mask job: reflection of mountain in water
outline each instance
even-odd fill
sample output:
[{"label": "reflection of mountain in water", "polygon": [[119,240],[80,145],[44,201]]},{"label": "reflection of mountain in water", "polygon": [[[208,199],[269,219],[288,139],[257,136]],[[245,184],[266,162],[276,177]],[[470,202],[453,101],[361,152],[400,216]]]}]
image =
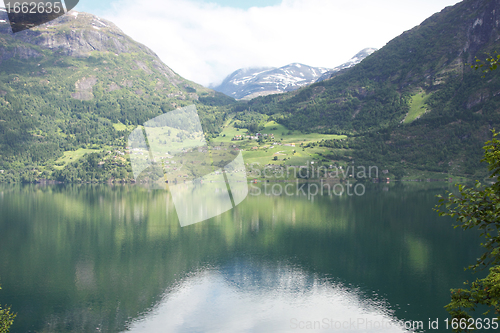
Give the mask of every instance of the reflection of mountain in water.
[{"label": "reflection of mountain in water", "polygon": [[[270,307],[288,309],[294,315],[303,307],[321,303],[325,310],[333,306],[323,294],[339,301],[343,295],[356,295],[348,299],[354,310],[370,305],[375,293],[386,299],[396,318],[418,320],[447,315],[443,307],[449,300],[449,289],[472,277],[462,270],[478,256],[478,248],[467,244],[477,244],[476,236],[451,229],[452,222],[438,217],[432,210],[437,191],[419,191],[390,187],[387,192],[378,187],[368,188],[364,197],[316,197],[313,203],[304,196],[281,196],[251,195],[234,209],[209,221],[181,228],[170,194],[166,191],[130,186],[79,186],[0,187],[0,267],[2,287],[1,298],[18,314],[12,332],[42,331],[95,331],[98,326],[102,332],[123,331],[131,320],[161,309],[163,304],[177,304],[171,301],[192,294],[204,306],[215,300],[214,309],[221,310],[225,299],[231,300],[228,310],[240,314],[245,307],[239,298],[256,305],[259,310],[241,317],[269,319],[255,301],[261,299]],[[189,288],[202,288],[192,293]],[[195,318],[187,311],[186,318]],[[206,318],[207,325],[214,323]]]}]

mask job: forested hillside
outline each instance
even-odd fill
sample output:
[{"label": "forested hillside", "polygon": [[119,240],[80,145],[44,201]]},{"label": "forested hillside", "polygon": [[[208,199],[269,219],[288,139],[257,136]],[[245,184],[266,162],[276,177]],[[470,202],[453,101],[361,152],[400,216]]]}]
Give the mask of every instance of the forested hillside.
[{"label": "forested hillside", "polygon": [[238,101],[184,79],[162,63],[152,51],[128,37],[112,23],[89,14],[73,12],[39,27],[13,34],[8,23],[0,22],[0,181],[32,181],[44,179],[72,182],[120,179],[130,180],[130,164],[125,149],[127,136],[135,127],[156,116],[183,106],[196,104],[207,138],[215,138],[226,127],[255,133],[274,120],[283,128],[280,136],[314,133],[347,135],[346,139],[320,139],[316,142],[304,141],[304,146],[329,148],[318,157],[327,165],[340,160],[376,165],[401,178],[409,170],[424,170],[469,176],[486,175],[486,167],[479,163],[484,142],[489,138],[491,129],[500,127],[500,80],[496,72],[484,74],[470,68],[476,58],[485,59],[488,54],[500,49],[500,0],[465,0],[434,15],[418,26],[402,34],[352,68],[336,72],[332,78],[288,93]]},{"label": "forested hillside", "polygon": [[[0,23],[0,171],[0,178],[9,181],[31,181],[42,178],[56,179],[63,181],[82,181],[94,179],[127,178],[126,159],[116,152],[123,153],[126,143],[126,135],[136,126],[158,115],[186,105],[196,104],[207,134],[219,133],[224,117],[224,104],[231,103],[232,99],[182,78],[161,62],[152,51],[128,37],[111,23],[86,13],[71,12],[66,15],[39,27],[13,34],[8,23]],[[97,163],[103,160],[108,150],[112,156],[121,157],[98,168]],[[88,154],[76,163],[77,151]]]},{"label": "forested hillside", "polygon": [[489,137],[491,128],[498,128],[500,124],[500,81],[497,73],[488,74],[484,80],[480,77],[484,74],[470,68],[470,64],[475,63],[475,58],[485,59],[487,54],[499,49],[500,0],[466,0],[434,15],[418,26],[404,33],[351,69],[337,74],[332,79],[317,83],[294,92],[254,99],[248,103],[247,111],[268,115],[289,128],[309,132],[351,135],[349,147],[356,149],[354,154],[358,159],[385,164],[398,169],[408,167],[470,175],[478,172],[478,161],[482,154],[482,145]]}]

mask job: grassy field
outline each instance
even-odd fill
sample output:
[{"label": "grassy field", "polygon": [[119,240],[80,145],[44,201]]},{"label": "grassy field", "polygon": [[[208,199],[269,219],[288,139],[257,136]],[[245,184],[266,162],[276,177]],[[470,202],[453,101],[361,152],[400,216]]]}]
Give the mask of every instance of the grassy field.
[{"label": "grassy field", "polygon": [[[326,162],[327,165],[332,164],[337,164],[340,166],[347,166],[346,162],[338,162],[334,163],[329,159],[325,159],[324,155],[331,153],[331,149],[325,147],[303,148],[300,146],[293,147],[280,145],[272,148],[268,146],[263,146],[256,150],[248,150],[244,151],[243,155],[246,163],[252,164],[253,163],[259,163],[255,167],[263,167],[268,164],[273,165],[298,166],[304,166],[311,162]],[[348,149],[344,151],[348,154]]]},{"label": "grassy field", "polygon": [[271,122],[266,123],[265,128],[260,133],[267,134],[274,134],[275,139],[288,143],[303,143],[314,142],[322,140],[336,140],[348,138],[344,135],[319,134],[317,133],[305,134],[300,131],[291,131],[284,126],[277,123],[273,121],[269,121]]},{"label": "grassy field", "polygon": [[233,142],[235,142],[231,140],[237,135],[246,135],[247,130],[243,129],[239,129],[235,128],[231,125],[227,125],[229,126],[225,127],[218,137],[211,140],[214,143],[227,142],[225,143]]},{"label": "grassy field", "polygon": [[[315,142],[323,140],[338,140],[347,138],[347,136],[341,135],[332,135],[312,133],[313,134],[305,134],[299,131],[291,131],[284,126],[273,121],[265,123],[264,129],[259,132],[262,134],[268,134],[265,141],[259,144],[258,140],[250,140],[245,138],[245,140],[231,141],[236,135],[240,135],[244,136],[248,135],[246,129],[240,129],[234,128],[230,122],[227,125],[218,137],[211,140],[211,145],[226,144],[233,144],[244,150],[243,155],[246,163],[250,164],[255,163],[262,167],[268,164],[281,165],[304,165],[309,161],[324,159],[320,155],[328,152],[328,149],[319,147],[302,149],[301,144],[306,145],[311,142]],[[295,144],[295,146],[285,146],[285,144]],[[275,137],[271,140],[271,133]],[[254,136],[255,132],[250,135]]]},{"label": "grassy field", "polygon": [[425,104],[430,95],[431,94],[427,95],[423,91],[413,96],[412,95],[411,107],[410,105],[410,110],[404,120],[404,123],[410,123],[428,111]]},{"label": "grassy field", "polygon": [[[205,145],[205,142],[202,131],[198,132],[188,133],[187,131],[181,130],[171,127],[148,127],[146,130],[148,142],[152,152],[156,155],[166,156],[168,150],[172,154],[178,153],[184,149],[195,148]],[[182,136],[182,140],[179,136],[178,135]]]},{"label": "grassy field", "polygon": [[55,164],[57,164],[53,167],[56,169],[63,169],[65,165],[76,161],[85,155],[85,154],[102,151],[102,149],[87,149],[81,148],[75,151],[68,151],[64,152],[64,156],[58,159]]},{"label": "grassy field", "polygon": [[[269,148],[272,146],[267,145],[256,150],[246,150],[243,154],[246,163],[258,163],[262,166],[269,164],[281,165],[285,160],[289,161],[288,158],[293,159],[294,157],[294,151],[297,147],[279,146],[273,146],[273,148]],[[277,160],[273,160],[276,155]]]},{"label": "grassy field", "polygon": [[[274,134],[275,142],[292,143],[303,143],[314,142],[322,140],[338,140],[348,138],[344,135],[319,134],[317,133],[305,134],[300,131],[291,131],[284,126],[273,121],[266,123],[264,128],[260,133],[269,135]],[[246,135],[247,130],[235,128],[230,124],[224,128],[224,129],[217,138],[212,139],[213,142],[232,142],[232,138],[236,135]],[[250,135],[254,135],[257,133],[253,133]]]},{"label": "grassy field", "polygon": [[135,125],[124,125],[123,123],[119,122],[118,123],[114,123],[113,126],[117,132],[118,131],[133,130],[135,127]]}]

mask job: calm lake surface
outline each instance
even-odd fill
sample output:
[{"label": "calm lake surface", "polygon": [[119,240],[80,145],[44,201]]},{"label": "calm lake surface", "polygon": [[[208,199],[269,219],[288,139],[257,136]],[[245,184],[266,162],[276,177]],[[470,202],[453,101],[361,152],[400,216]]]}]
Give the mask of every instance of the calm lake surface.
[{"label": "calm lake surface", "polygon": [[377,185],[368,186],[363,196],[276,196],[253,192],[236,208],[208,221],[181,228],[169,193],[164,190],[151,190],[138,186],[97,186],[93,185],[0,187],[0,304],[12,304],[12,311],[19,313],[10,332],[337,332],[405,332],[401,323],[422,321],[427,329],[429,318],[439,318],[442,332],[447,314],[443,308],[449,301],[449,289],[462,286],[464,280],[479,277],[463,270],[481,254],[479,234],[452,228],[453,220],[440,217],[431,209],[437,202],[435,195],[446,189],[426,189],[419,185]]}]

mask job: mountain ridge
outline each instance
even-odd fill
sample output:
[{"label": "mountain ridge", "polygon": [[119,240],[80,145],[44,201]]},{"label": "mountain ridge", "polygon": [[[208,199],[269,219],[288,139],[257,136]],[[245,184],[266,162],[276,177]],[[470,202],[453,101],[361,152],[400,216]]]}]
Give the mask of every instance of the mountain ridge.
[{"label": "mountain ridge", "polygon": [[[112,23],[91,14],[73,11],[45,24],[13,34],[9,24],[5,20],[0,23],[0,169],[6,172],[0,176],[4,181],[32,181],[43,177],[72,182],[109,179],[130,179],[130,166],[126,159],[119,163],[109,160],[102,151],[123,151],[126,146],[126,134],[136,126],[159,115],[183,106],[196,105],[207,136],[220,130],[224,115],[224,105],[232,103],[232,99],[181,77],[161,61],[153,51],[127,36]],[[77,151],[88,152],[82,160],[70,162]],[[103,168],[95,169],[95,160],[107,161]]]},{"label": "mountain ridge", "polygon": [[[348,134],[352,138],[343,147],[356,148],[354,152],[342,151],[342,155],[332,154],[333,160],[344,154],[368,163],[380,163],[401,170],[408,167],[473,175],[480,169],[481,147],[491,136],[490,129],[500,127],[500,80],[496,74],[489,74],[486,80],[481,80],[481,73],[471,70],[470,65],[476,57],[485,60],[486,54],[500,49],[500,0],[465,0],[453,6],[447,7],[389,42],[382,48],[349,70],[335,73],[332,78],[285,94],[257,98],[250,101],[248,106],[254,113],[265,115],[293,130],[309,132],[337,134]],[[330,143],[332,148],[339,147],[338,143]]]},{"label": "mountain ridge", "polygon": [[373,48],[365,48],[352,57],[349,61],[341,65],[340,65],[325,73],[319,78],[315,82],[320,82],[326,80],[330,78],[336,73],[342,70],[350,68],[356,65],[362,61],[367,57],[378,50],[379,49]]},{"label": "mountain ridge", "polygon": [[366,48],[359,52],[347,62],[332,69],[310,66],[299,63],[292,63],[278,68],[274,67],[265,67],[245,68],[239,69],[228,75],[221,84],[213,88],[213,89],[236,99],[249,100],[257,97],[283,93],[299,89],[301,87],[320,81],[327,79],[332,75],[338,71],[352,67],[360,62],[367,56],[374,52],[376,49],[370,48]]},{"label": "mountain ridge", "polygon": [[[285,93],[254,98],[248,101],[238,101],[182,78],[167,67],[156,66],[157,57],[143,46],[101,24],[107,22],[93,16],[77,15],[13,35],[0,26],[0,80],[0,171],[0,181],[31,181],[43,177],[69,182],[130,178],[126,160],[119,168],[103,151],[122,151],[126,147],[125,136],[137,125],[179,107],[195,104],[208,139],[232,140],[218,138],[223,126],[234,124],[234,131],[227,132],[230,136],[241,137],[237,130],[246,129],[253,133],[259,132],[262,124],[276,123],[270,127],[280,129],[281,137],[286,139],[288,133],[312,133],[342,135],[343,139],[321,139],[303,146],[303,150],[318,146],[328,150],[314,156],[327,165],[340,161],[377,165],[402,178],[408,168],[468,176],[484,174],[479,162],[484,142],[491,137],[490,129],[500,127],[500,78],[494,73],[486,74],[487,79],[481,79],[482,73],[470,69],[470,62],[500,48],[500,0],[465,0],[434,15],[397,37],[353,67],[333,73],[331,78]],[[85,154],[77,163],[70,160],[79,152]],[[105,162],[103,169],[96,170],[97,162]],[[80,16],[82,27],[77,26]]]},{"label": "mountain ridge", "polygon": [[236,99],[250,99],[258,96],[262,96],[294,90],[304,85],[312,83],[329,69],[318,67],[314,67],[298,63],[292,63],[278,68],[273,67],[247,68],[237,70],[226,77],[222,83],[213,89]]}]

